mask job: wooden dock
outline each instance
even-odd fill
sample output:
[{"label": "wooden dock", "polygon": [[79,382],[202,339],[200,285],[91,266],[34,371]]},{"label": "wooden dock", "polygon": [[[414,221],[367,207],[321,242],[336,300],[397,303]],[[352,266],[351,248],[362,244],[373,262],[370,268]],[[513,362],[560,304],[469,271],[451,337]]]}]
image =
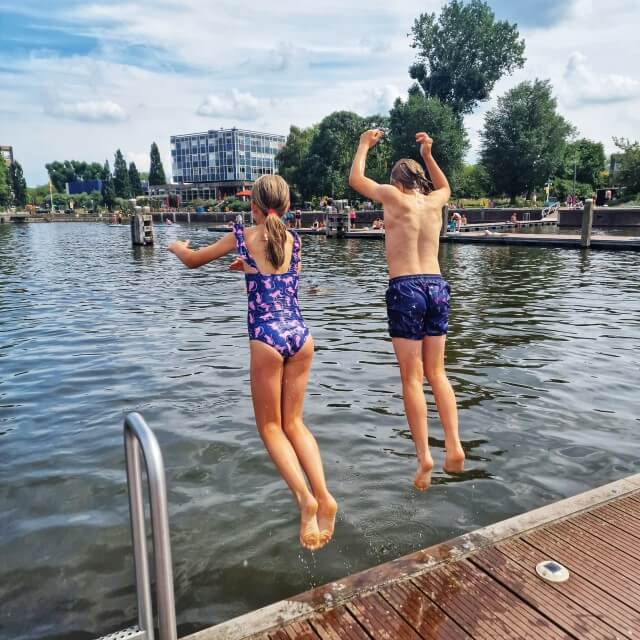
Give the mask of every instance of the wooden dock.
[{"label": "wooden dock", "polygon": [[[186,640],[342,640],[437,640],[571,640],[636,639],[640,637],[640,478],[638,474],[429,548],[190,635]],[[536,565],[550,559],[570,570],[566,582],[550,582],[537,575]]]},{"label": "wooden dock", "polygon": [[[517,245],[551,247],[581,249],[581,243],[580,235],[560,234],[549,234],[537,233],[533,234],[503,233],[470,232],[468,233],[449,233],[440,239],[442,243],[461,243],[499,245]],[[640,237],[608,235],[595,235],[590,237],[590,245],[591,249],[624,250],[640,251]]]}]

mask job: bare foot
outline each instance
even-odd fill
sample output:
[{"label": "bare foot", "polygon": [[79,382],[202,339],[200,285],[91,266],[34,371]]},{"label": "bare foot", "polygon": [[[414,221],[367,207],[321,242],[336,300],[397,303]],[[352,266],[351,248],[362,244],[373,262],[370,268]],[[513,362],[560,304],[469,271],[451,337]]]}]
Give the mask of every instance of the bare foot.
[{"label": "bare foot", "polygon": [[433,460],[430,458],[424,462],[419,462],[414,482],[414,487],[420,491],[426,491],[430,486],[433,466]]},{"label": "bare foot", "polygon": [[333,497],[330,494],[326,499],[319,501],[318,515],[319,537],[319,542],[321,548],[330,541],[333,535],[335,526],[335,519],[338,508],[337,504]]},{"label": "bare foot", "polygon": [[444,471],[448,473],[462,473],[464,470],[465,455],[464,451],[460,445],[450,448],[447,447],[446,451],[445,460],[443,466]]},{"label": "bare foot", "polygon": [[300,544],[307,549],[312,550],[319,548],[319,531],[317,518],[318,504],[314,497],[310,497],[300,505],[301,520],[300,531]]}]

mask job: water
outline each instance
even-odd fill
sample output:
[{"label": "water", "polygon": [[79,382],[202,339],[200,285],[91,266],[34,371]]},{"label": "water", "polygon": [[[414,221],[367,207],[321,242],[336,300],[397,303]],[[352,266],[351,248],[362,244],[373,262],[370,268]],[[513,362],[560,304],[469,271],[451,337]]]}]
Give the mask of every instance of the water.
[{"label": "water", "polygon": [[[226,270],[226,262],[189,272],[164,250],[169,240],[188,236],[198,246],[216,237],[200,227],[159,229],[156,247],[131,249],[127,228],[77,223],[0,227],[0,637],[15,639],[83,639],[110,632],[136,619],[122,443],[122,418],[129,410],[141,411],[158,436],[167,468],[179,631],[181,635],[398,556],[627,475],[640,470],[640,410],[638,406],[640,330],[640,257],[635,253],[463,245],[444,245],[440,262],[455,291],[446,363],[459,400],[461,431],[469,462],[461,478],[434,473],[434,486],[424,495],[411,489],[415,460],[399,393],[399,376],[387,335],[383,301],[386,275],[382,241],[304,239],[301,303],[317,344],[305,414],[320,443],[330,486],[341,506],[335,541],[316,555],[301,551],[297,541],[297,519],[290,495],[272,466],[255,431],[249,395],[242,277]],[[437,466],[443,459],[442,430],[430,404],[431,443]],[[316,294],[309,291],[312,279],[320,285]]]}]

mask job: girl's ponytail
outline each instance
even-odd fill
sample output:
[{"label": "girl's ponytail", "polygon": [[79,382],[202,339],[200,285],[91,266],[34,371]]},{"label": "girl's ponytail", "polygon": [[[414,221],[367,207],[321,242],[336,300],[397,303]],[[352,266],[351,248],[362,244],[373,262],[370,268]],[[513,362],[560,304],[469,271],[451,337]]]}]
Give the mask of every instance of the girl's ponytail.
[{"label": "girl's ponytail", "polygon": [[267,242],[266,249],[267,260],[277,269],[283,265],[285,260],[285,251],[287,236],[286,226],[275,212],[269,212],[265,219],[266,237]]},{"label": "girl's ponytail", "polygon": [[287,235],[286,227],[280,218],[290,207],[290,199],[289,188],[285,180],[280,175],[264,175],[257,179],[252,190],[252,199],[256,206],[266,215],[265,224],[267,245],[266,249],[267,259],[277,270],[284,264]]}]

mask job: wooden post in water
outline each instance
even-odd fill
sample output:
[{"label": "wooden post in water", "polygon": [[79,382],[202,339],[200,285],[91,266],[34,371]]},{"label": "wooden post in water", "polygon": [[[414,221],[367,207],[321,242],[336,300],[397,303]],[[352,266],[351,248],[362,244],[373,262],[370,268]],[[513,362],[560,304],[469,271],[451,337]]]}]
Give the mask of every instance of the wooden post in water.
[{"label": "wooden post in water", "polygon": [[130,222],[133,245],[154,245],[154,237],[153,218],[152,214],[136,213],[131,216]]},{"label": "wooden post in water", "polygon": [[442,209],[442,221],[440,235],[441,237],[445,237],[447,232],[448,224],[449,212],[449,208],[447,204],[445,204]]},{"label": "wooden post in water", "polygon": [[593,213],[594,203],[592,199],[586,199],[582,217],[581,248],[590,248],[591,240],[593,217]]}]

